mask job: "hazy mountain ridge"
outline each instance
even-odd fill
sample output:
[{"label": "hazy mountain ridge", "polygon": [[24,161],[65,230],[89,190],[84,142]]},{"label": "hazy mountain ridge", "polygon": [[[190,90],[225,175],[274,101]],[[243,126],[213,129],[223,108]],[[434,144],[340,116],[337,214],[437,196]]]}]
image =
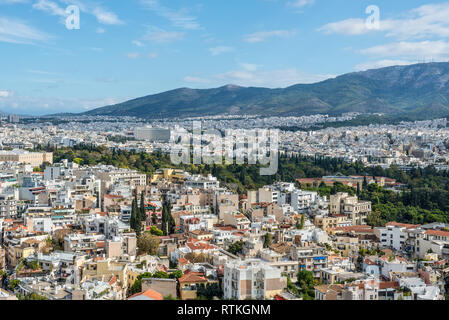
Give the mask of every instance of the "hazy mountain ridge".
[{"label": "hazy mountain ridge", "polygon": [[228,114],[295,115],[306,115],[322,113],[339,114],[344,112],[381,113],[396,115],[403,113],[419,115],[425,111],[426,115],[439,116],[449,115],[449,63],[443,62],[390,67],[346,74],[335,78],[312,84],[300,84],[280,89],[274,89],[250,87],[242,87],[231,85],[210,89],[198,89],[182,88],[139,98],[115,105],[99,108],[83,113],[83,115],[133,116],[151,118],[164,118]]}]

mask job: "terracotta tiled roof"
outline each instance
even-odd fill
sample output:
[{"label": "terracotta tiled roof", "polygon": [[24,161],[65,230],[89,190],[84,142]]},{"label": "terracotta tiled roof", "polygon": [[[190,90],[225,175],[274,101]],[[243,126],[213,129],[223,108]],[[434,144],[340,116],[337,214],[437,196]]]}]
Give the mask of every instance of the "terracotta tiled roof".
[{"label": "terracotta tiled roof", "polygon": [[372,232],[374,231],[372,227],[367,225],[354,225],[356,226],[352,226],[338,227],[333,229],[337,231],[350,232],[352,231],[357,232]]},{"label": "terracotta tiled roof", "polygon": [[122,196],[116,195],[105,194],[104,196],[105,198],[114,199],[123,198]]},{"label": "terracotta tiled roof", "polygon": [[326,294],[330,291],[333,291],[338,293],[342,291],[343,287],[342,285],[337,285],[333,284],[331,285],[320,285],[315,287],[316,290],[324,294]]},{"label": "terracotta tiled roof", "polygon": [[421,226],[418,224],[409,224],[394,222],[390,222],[386,224],[387,228],[389,226],[401,227],[404,227],[408,229],[413,229]]},{"label": "terracotta tiled roof", "polygon": [[365,264],[370,265],[378,265],[376,263],[369,259],[366,259],[364,260]]},{"label": "terracotta tiled roof", "polygon": [[203,273],[199,272],[192,272],[188,270],[184,274],[179,280],[180,283],[190,283],[207,282],[207,279],[205,278]]},{"label": "terracotta tiled roof", "polygon": [[449,233],[448,231],[434,230],[426,230],[426,234],[434,236],[449,237]]},{"label": "terracotta tiled roof", "polygon": [[110,285],[112,285],[117,282],[117,278],[114,274],[114,277],[113,275],[109,282]]},{"label": "terracotta tiled roof", "polygon": [[384,281],[383,282],[379,282],[379,289],[393,288],[398,289],[399,287],[399,282],[392,281],[388,282]]},{"label": "terracotta tiled roof", "polygon": [[151,289],[148,289],[147,291],[140,293],[135,294],[129,297],[128,300],[141,296],[145,297],[151,300],[162,300],[164,299],[162,294],[158,292]]},{"label": "terracotta tiled roof", "polygon": [[191,241],[186,243],[186,244],[189,248],[189,249],[193,251],[198,250],[212,250],[216,249],[216,247],[207,243],[203,242],[195,241]]}]

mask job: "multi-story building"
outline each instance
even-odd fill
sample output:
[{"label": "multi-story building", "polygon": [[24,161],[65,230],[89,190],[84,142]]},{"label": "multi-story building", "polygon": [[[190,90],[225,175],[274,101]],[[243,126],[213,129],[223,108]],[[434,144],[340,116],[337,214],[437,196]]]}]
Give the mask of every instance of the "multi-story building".
[{"label": "multi-story building", "polygon": [[102,181],[106,182],[106,185],[124,184],[134,186],[145,186],[147,182],[147,178],[146,174],[139,173],[138,171],[134,170],[122,169],[118,169],[113,167],[106,170],[99,170],[99,176]]},{"label": "multi-story building", "polygon": [[0,218],[15,218],[17,215],[17,205],[16,200],[12,197],[5,195],[0,195]]},{"label": "multi-story building", "polygon": [[318,279],[320,278],[320,269],[328,267],[328,256],[326,252],[326,248],[316,245],[299,245],[295,244],[291,246],[290,255],[291,259],[298,262],[299,266],[299,270],[305,270],[310,271],[314,273],[314,277]]},{"label": "multi-story building", "polygon": [[34,166],[39,166],[46,162],[53,163],[53,153],[48,153],[30,152],[22,150],[13,150],[11,151],[0,151],[0,162],[17,162],[27,164]]},{"label": "multi-story building", "polygon": [[382,246],[392,248],[398,251],[405,249],[408,236],[410,230],[417,229],[420,225],[407,224],[394,222],[388,222],[384,228],[377,228],[378,230],[379,238]]},{"label": "multi-story building", "polygon": [[6,254],[4,249],[0,247],[0,270],[4,269],[6,265]]},{"label": "multi-story building", "polygon": [[267,263],[256,259],[242,261],[236,260],[226,263],[224,270],[224,277],[223,281],[224,295],[224,299],[235,299],[239,300],[250,299],[269,299],[282,292],[286,285],[285,279],[281,277],[281,272],[278,268],[271,266]]},{"label": "multi-story building", "polygon": [[315,216],[314,221],[314,225],[318,228],[319,228],[328,233],[329,233],[337,228],[340,228],[352,225],[352,221],[348,220],[347,215],[343,215],[339,214],[341,215],[335,215],[325,216],[319,215]]},{"label": "multi-story building", "polygon": [[186,174],[183,170],[177,169],[171,169],[168,168],[164,169],[160,169],[155,171],[152,175],[150,179],[150,183],[155,183],[164,180],[168,182],[184,182],[185,178],[186,178]]},{"label": "multi-story building", "polygon": [[64,241],[64,251],[74,253],[97,254],[105,254],[105,236],[101,234],[99,235],[78,234],[72,233],[74,234],[69,234],[65,236]]},{"label": "multi-story building", "polygon": [[366,224],[366,218],[371,212],[371,201],[359,201],[358,196],[351,196],[347,193],[338,193],[335,195],[331,195],[329,209],[331,214],[342,214],[346,215],[353,225],[362,225]]},{"label": "multi-story building", "polygon": [[220,183],[217,178],[209,174],[207,177],[206,177],[200,175],[196,175],[188,176],[184,183],[185,187],[190,188],[202,189],[204,190],[215,189],[219,188]]},{"label": "multi-story building", "polygon": [[144,128],[136,128],[134,134],[135,138],[139,140],[144,140],[152,142],[169,142],[171,137],[171,133],[170,129],[158,128],[146,127],[142,127]]}]

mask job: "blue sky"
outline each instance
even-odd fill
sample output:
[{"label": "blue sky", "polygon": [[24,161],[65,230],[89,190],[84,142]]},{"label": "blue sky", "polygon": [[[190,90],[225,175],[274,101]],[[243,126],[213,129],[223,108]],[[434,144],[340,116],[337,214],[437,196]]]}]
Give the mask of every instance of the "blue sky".
[{"label": "blue sky", "polygon": [[[230,84],[247,86],[283,87],[299,83],[312,83],[344,73],[398,64],[409,64],[424,60],[449,61],[449,1],[317,0],[111,0],[0,0],[0,109],[6,112],[37,115],[68,111],[78,112],[180,87],[207,88]],[[66,7],[76,5],[80,10],[80,30],[66,29]],[[370,4],[379,7],[380,17],[378,28],[368,28],[365,22],[368,17],[366,9]]]}]

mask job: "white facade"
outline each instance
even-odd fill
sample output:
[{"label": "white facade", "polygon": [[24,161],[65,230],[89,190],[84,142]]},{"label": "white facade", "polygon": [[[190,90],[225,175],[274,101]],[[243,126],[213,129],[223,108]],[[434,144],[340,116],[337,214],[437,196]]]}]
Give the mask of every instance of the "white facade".
[{"label": "white facade", "polygon": [[279,269],[271,266],[269,264],[256,259],[250,259],[252,260],[238,261],[233,261],[226,263],[224,270],[224,280],[223,278],[224,296],[225,299],[233,299],[243,300],[248,298],[253,299],[265,299],[267,296],[267,292],[271,289],[269,285],[267,285],[267,280],[280,280],[281,276],[281,273]]},{"label": "white facade", "polygon": [[382,246],[392,248],[396,250],[402,250],[403,247],[405,243],[407,235],[406,230],[408,230],[404,227],[392,226],[388,226],[384,228],[379,228],[380,232],[380,239]]}]

